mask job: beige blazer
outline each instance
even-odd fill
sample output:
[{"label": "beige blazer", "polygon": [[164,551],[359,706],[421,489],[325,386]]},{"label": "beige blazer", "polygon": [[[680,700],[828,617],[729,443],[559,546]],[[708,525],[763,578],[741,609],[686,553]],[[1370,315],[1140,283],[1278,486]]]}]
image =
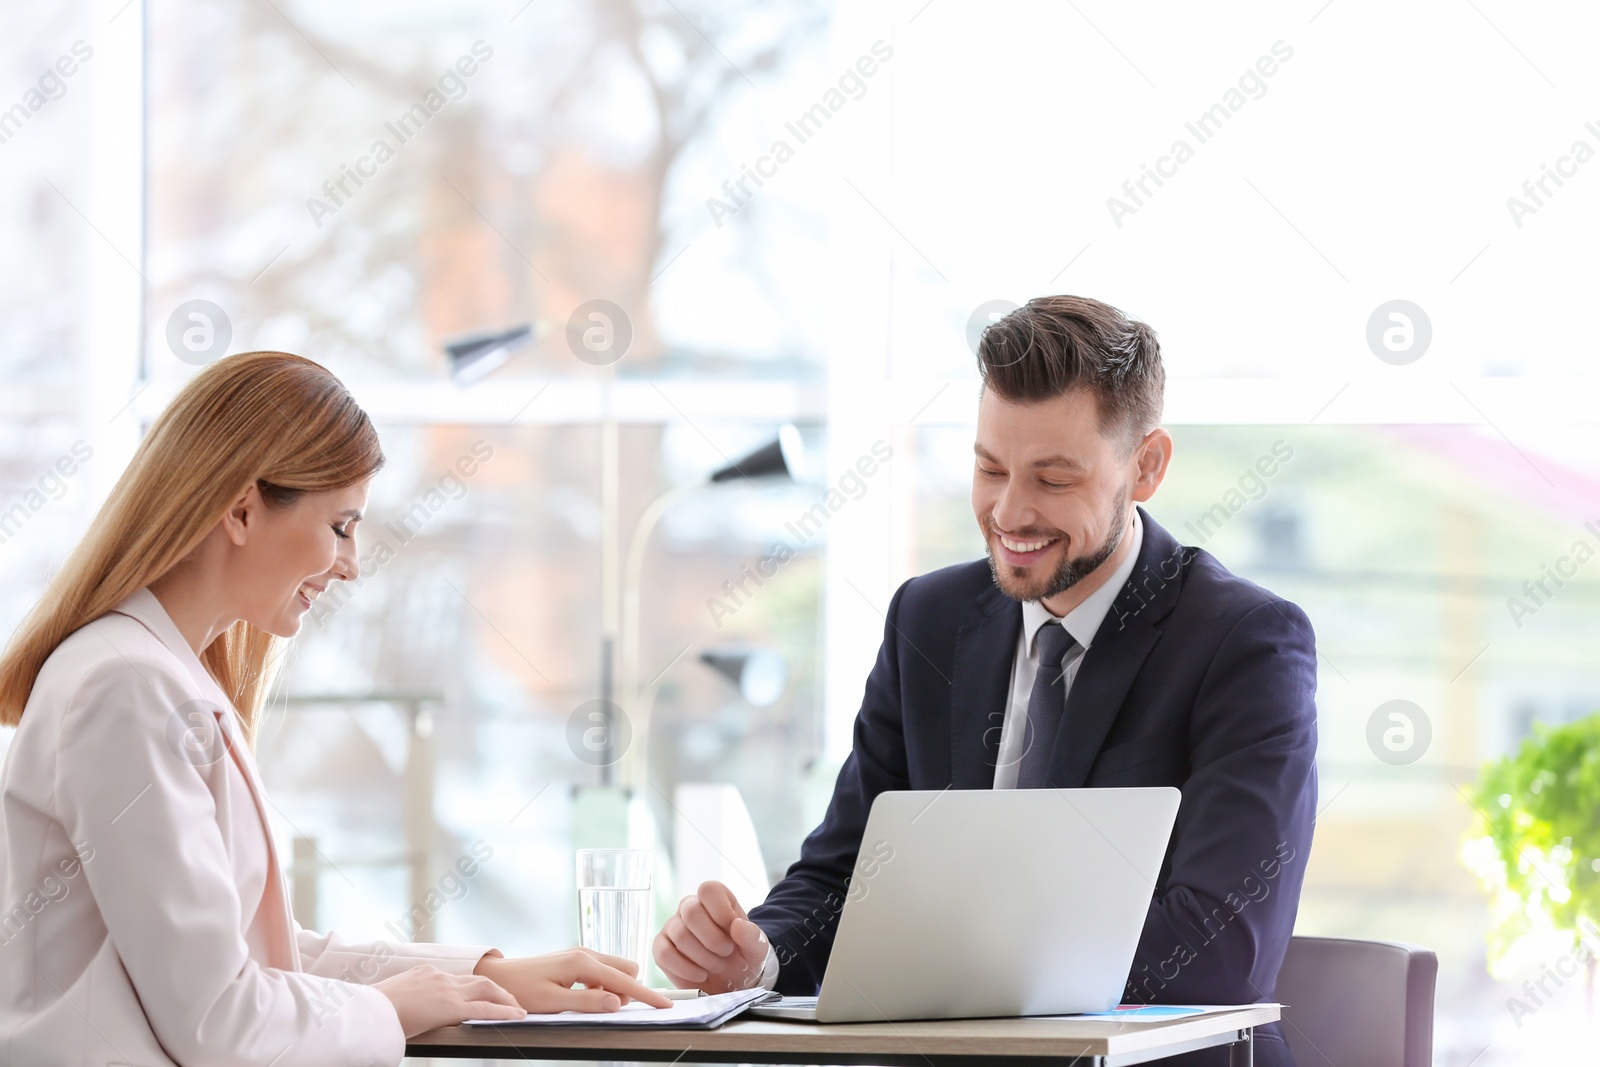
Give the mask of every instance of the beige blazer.
[{"label": "beige blazer", "polygon": [[403,1059],[404,1037],[392,1004],[369,984],[425,962],[455,973],[470,973],[489,947],[348,942],[299,929],[289,910],[284,871],[274,850],[261,783],[235,711],[153,594],[144,589],[67,638],[43,665],[0,775],[0,1066],[281,1067],[392,1067]]}]

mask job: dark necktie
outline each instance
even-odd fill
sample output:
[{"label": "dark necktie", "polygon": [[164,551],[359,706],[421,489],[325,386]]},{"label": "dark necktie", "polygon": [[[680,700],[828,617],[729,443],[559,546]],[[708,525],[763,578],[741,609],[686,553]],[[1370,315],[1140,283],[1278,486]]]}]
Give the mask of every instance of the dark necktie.
[{"label": "dark necktie", "polygon": [[1021,759],[1016,784],[1018,788],[1048,787],[1049,783],[1049,761],[1065,710],[1064,659],[1078,643],[1057,621],[1044,624],[1037,632],[1038,665],[1027,708],[1026,749]]}]

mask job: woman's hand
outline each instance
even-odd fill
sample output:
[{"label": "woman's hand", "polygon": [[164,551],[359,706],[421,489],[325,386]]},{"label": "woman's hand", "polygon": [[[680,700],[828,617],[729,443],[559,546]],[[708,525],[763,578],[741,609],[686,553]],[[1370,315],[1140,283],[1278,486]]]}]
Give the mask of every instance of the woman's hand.
[{"label": "woman's hand", "polygon": [[[587,1012],[611,1012],[635,998],[653,1007],[668,1007],[672,1003],[637,980],[639,966],[628,959],[579,948],[539,956],[507,959],[495,953],[487,954],[475,967],[475,974],[492,978],[497,985],[510,992],[527,1012],[544,1014],[571,1010]],[[572,988],[579,983],[586,988]]]},{"label": "woman's hand", "polygon": [[489,978],[479,975],[457,975],[446,972],[430,964],[421,964],[372,985],[392,1001],[406,1038],[439,1027],[457,1024],[467,1019],[522,1019],[526,1013],[512,994]]}]

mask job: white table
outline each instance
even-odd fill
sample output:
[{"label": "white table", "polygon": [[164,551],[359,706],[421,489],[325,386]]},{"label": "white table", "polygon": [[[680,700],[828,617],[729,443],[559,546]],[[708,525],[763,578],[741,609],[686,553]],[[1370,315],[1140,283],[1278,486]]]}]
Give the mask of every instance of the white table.
[{"label": "white table", "polygon": [[1122,1067],[1209,1047],[1232,1044],[1231,1061],[1236,1064],[1253,1065],[1253,1028],[1278,1020],[1281,1011],[1276,1005],[1248,1005],[1215,1014],[1161,1019],[1022,1018],[833,1024],[803,1023],[740,1017],[713,1031],[610,1027],[444,1027],[415,1036],[407,1045],[407,1056],[445,1058],[789,1064],[878,1065],[885,1067],[1067,1067],[1065,1060],[1094,1067]]}]

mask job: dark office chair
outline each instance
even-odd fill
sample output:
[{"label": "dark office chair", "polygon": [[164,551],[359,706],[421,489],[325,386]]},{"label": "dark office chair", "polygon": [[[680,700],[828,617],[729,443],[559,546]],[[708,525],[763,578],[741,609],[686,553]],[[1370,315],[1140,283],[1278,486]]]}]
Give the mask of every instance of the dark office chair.
[{"label": "dark office chair", "polygon": [[1276,998],[1284,1004],[1282,1030],[1298,1067],[1430,1067],[1432,1056],[1432,1038],[1437,959],[1433,951],[1409,944],[1336,938],[1292,937],[1277,983]]}]

